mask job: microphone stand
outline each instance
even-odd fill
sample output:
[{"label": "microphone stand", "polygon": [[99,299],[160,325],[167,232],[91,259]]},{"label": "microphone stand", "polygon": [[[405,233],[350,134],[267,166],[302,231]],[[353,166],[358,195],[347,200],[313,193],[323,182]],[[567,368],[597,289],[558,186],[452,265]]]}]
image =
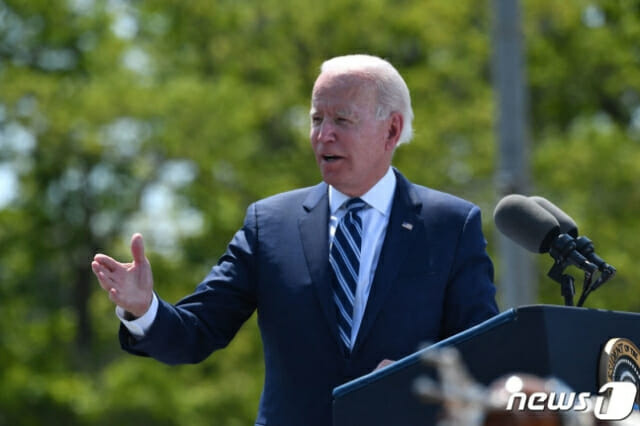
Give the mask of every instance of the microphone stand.
[{"label": "microphone stand", "polygon": [[574,299],[575,291],[574,278],[570,275],[564,273],[564,269],[568,266],[566,262],[554,262],[553,266],[552,266],[547,275],[555,281],[561,284],[561,294],[564,299],[565,306],[574,306],[573,299]]},{"label": "microphone stand", "polygon": [[607,264],[601,269],[599,278],[592,284],[591,282],[586,282],[586,275],[585,278],[585,282],[581,296],[579,299],[577,306],[582,306],[588,295],[593,291],[609,280],[614,276],[616,272],[615,268]]},{"label": "microphone stand", "polygon": [[587,283],[586,282],[577,306],[582,306],[588,295],[615,276],[616,270],[613,266],[608,264],[602,259],[595,254],[594,246],[591,240],[585,236],[582,236],[575,239],[576,247],[580,253],[586,256],[589,261],[595,264],[600,272],[598,279],[592,283]]},{"label": "microphone stand", "polygon": [[565,302],[565,306],[573,306],[573,300],[575,293],[574,277],[564,273],[567,267],[571,265],[576,265],[585,271],[583,291],[579,306],[583,303],[591,283],[593,276],[593,272],[597,270],[597,266],[589,262],[576,251],[576,244],[573,238],[565,234],[560,234],[554,241],[549,249],[549,253],[555,261],[548,273],[548,277],[561,284],[561,293]]}]

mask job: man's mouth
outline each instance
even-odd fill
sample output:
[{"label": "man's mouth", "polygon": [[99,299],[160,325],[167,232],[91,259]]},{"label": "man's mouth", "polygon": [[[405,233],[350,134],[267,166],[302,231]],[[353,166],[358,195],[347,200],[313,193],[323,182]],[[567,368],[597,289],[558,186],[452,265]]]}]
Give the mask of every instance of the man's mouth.
[{"label": "man's mouth", "polygon": [[338,160],[343,157],[332,155],[323,155],[322,157],[324,161],[328,162],[332,162]]}]

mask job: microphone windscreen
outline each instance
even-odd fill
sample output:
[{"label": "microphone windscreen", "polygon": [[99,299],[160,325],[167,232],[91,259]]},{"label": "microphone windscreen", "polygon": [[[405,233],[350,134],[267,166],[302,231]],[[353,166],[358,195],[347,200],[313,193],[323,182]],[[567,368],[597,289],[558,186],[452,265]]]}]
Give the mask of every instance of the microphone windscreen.
[{"label": "microphone windscreen", "polygon": [[528,197],[546,210],[553,215],[558,222],[560,227],[560,233],[564,233],[568,234],[574,238],[577,238],[578,234],[578,229],[577,225],[573,219],[562,210],[554,204],[548,200],[542,197],[538,196],[532,196]]},{"label": "microphone windscreen", "polygon": [[525,196],[517,194],[512,194],[505,197],[498,202],[494,212],[494,220],[497,227],[503,234],[533,253],[547,253],[553,241],[560,233],[560,227],[558,221],[547,211],[532,200]]}]

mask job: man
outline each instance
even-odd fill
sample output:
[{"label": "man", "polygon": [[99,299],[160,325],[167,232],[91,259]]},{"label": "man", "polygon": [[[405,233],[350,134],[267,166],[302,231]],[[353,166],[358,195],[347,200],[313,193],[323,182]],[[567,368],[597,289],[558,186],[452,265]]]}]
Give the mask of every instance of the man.
[{"label": "man", "polygon": [[198,362],[228,344],[244,321],[257,309],[264,350],[266,377],[256,425],[331,425],[331,390],[336,386],[372,371],[381,361],[398,359],[415,351],[421,342],[438,340],[461,331],[496,314],[491,262],[486,253],[478,207],[452,196],[409,183],[390,163],[396,144],[410,140],[412,113],[408,88],[394,66],[379,58],[366,55],[350,55],[325,61],[312,91],[310,140],[324,181],[313,187],[286,192],[249,205],[243,227],[235,235],[221,259],[195,291],[173,307],[154,295],[151,269],[144,255],[142,236],[132,236],[133,263],[123,264],[99,253],[91,265],[102,287],[107,290],[123,323],[120,335],[122,346],[132,353],[149,356],[170,364]]}]

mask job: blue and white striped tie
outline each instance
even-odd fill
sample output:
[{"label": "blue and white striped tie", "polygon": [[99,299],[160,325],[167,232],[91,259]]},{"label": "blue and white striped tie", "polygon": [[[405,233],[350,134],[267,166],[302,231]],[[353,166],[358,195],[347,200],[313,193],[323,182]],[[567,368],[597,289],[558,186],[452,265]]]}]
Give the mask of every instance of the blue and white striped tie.
[{"label": "blue and white striped tie", "polygon": [[333,283],[334,301],[336,305],[339,335],[348,353],[351,351],[351,339],[353,311],[359,272],[362,235],[362,222],[357,213],[368,205],[359,198],[353,198],[346,202],[347,211],[337,226],[330,252],[329,260],[335,274],[335,279]]}]

